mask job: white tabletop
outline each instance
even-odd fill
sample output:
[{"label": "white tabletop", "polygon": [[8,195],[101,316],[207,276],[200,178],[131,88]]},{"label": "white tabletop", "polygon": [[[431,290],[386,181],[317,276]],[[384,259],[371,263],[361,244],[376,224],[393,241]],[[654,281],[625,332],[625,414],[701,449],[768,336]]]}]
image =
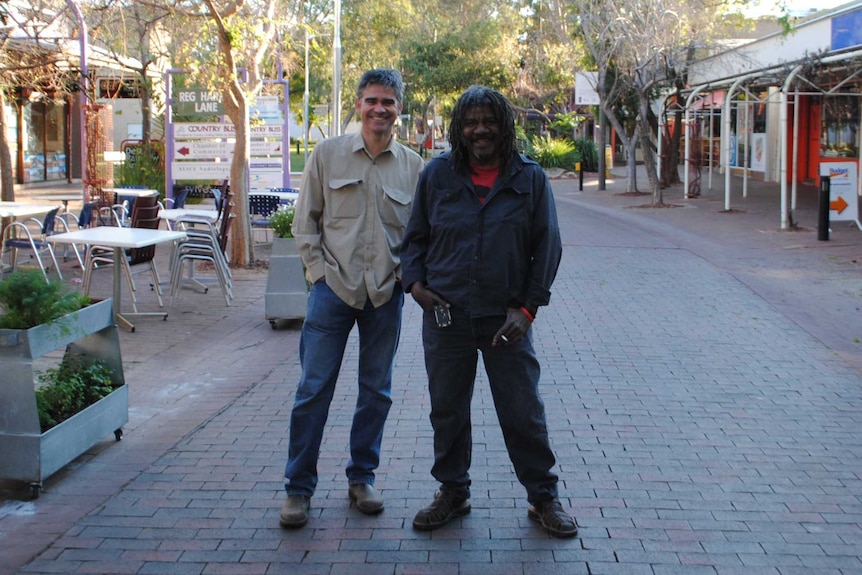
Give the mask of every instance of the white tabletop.
[{"label": "white tabletop", "polygon": [[173,208],[171,209],[164,209],[159,211],[159,218],[165,220],[174,221],[178,219],[186,217],[200,218],[214,223],[218,219],[218,214],[215,210],[187,208]]},{"label": "white tabletop", "polygon": [[56,193],[41,195],[32,195],[33,200],[58,201],[66,201],[83,200],[83,192],[72,193],[74,192],[69,192],[67,193]]},{"label": "white tabletop", "polygon": [[58,207],[58,204],[46,204],[19,202],[0,201],[0,217],[20,217],[33,216],[46,213]]},{"label": "white tabletop", "polygon": [[158,190],[152,189],[119,188],[104,188],[101,190],[105,193],[112,193],[123,196],[144,197],[153,196],[159,194]]},{"label": "white tabletop", "polygon": [[170,231],[139,228],[126,228],[107,226],[98,226],[49,236],[48,240],[55,243],[74,244],[85,244],[124,248],[140,248],[161,243],[179,240],[186,237],[186,233],[182,231]]}]

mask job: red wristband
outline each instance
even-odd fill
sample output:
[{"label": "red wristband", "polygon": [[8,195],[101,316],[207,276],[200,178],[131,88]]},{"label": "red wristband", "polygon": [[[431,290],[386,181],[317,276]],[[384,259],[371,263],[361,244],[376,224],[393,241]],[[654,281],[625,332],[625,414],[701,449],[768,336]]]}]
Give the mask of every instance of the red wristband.
[{"label": "red wristband", "polygon": [[525,306],[521,306],[523,307],[520,307],[520,311],[529,319],[531,323],[533,322],[535,318],[534,317]]}]

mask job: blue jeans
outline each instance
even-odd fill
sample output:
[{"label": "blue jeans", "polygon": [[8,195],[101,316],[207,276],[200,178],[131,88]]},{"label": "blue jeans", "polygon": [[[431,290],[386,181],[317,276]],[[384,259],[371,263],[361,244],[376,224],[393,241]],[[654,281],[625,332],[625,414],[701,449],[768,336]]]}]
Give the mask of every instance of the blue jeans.
[{"label": "blue jeans", "polygon": [[288,494],[313,495],[318,481],[317,465],[322,438],[349,334],[356,323],[359,329],[358,395],[350,437],[350,460],[346,469],[349,484],[361,483],[374,484],[374,471],[379,463],[381,442],[385,423],[391,404],[390,397],[393,361],[399,338],[404,295],[398,285],[389,302],[376,309],[368,302],[362,311],[351,307],[334,294],[323,280],[311,286],[305,322],[302,329],[299,352],[302,370],[291,415],[288,459],[285,469],[285,486]]},{"label": "blue jeans", "polygon": [[491,347],[492,337],[505,321],[505,316],[472,318],[462,311],[452,307],[452,324],[444,328],[438,327],[432,312],[425,312],[423,320],[423,340],[431,403],[431,421],[434,432],[434,463],[431,473],[440,482],[442,491],[469,498],[472,444],[470,406],[474,387],[479,351],[481,351],[503,437],[518,479],[526,489],[528,502],[536,503],[557,497],[558,476],[550,471],[556,461],[549,443],[544,406],[538,392],[540,369],[532,344],[532,331],[515,344]]}]

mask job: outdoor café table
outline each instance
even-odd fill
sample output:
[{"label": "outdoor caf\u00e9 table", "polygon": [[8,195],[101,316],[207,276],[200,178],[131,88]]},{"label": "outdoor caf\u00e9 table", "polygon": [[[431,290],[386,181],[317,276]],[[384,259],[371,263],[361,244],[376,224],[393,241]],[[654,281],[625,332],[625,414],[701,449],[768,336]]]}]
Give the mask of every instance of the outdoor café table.
[{"label": "outdoor caf\u00e9 table", "polygon": [[20,202],[0,201],[0,217],[6,218],[9,217],[13,218],[33,216],[49,212],[58,206],[56,204],[34,203]]},{"label": "outdoor caf\u00e9 table", "polygon": [[49,236],[48,240],[54,243],[95,245],[113,247],[114,253],[113,278],[113,303],[116,322],[135,332],[134,324],[127,318],[139,316],[161,316],[166,320],[167,312],[121,314],[121,285],[122,267],[119,263],[124,256],[124,249],[141,248],[168,242],[174,242],[185,238],[187,233],[180,231],[171,231],[135,228],[126,228],[107,226],[100,226]]},{"label": "outdoor caf\u00e9 table", "polygon": [[34,195],[32,199],[40,201],[61,201],[64,207],[64,211],[68,212],[68,205],[69,201],[83,200],[83,192],[78,192],[76,193],[68,192],[66,193],[56,193],[41,195]]},{"label": "outdoor caf\u00e9 table", "polygon": [[103,188],[102,193],[112,193],[116,195],[135,197],[146,197],[160,194],[158,190],[152,189],[122,188]]}]

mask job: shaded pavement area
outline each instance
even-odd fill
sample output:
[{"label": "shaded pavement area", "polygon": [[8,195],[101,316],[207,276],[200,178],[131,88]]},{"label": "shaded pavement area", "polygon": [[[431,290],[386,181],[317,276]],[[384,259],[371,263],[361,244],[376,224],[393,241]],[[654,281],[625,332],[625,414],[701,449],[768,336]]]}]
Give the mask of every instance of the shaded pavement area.
[{"label": "shaded pavement area", "polygon": [[[408,297],[377,486],[386,498],[386,511],[377,517],[364,516],[350,505],[343,471],[355,399],[356,333],[351,336],[321,450],[320,480],[306,528],[286,531],[278,526],[290,409],[298,376],[298,323],[271,328],[263,312],[264,270],[235,270],[234,304],[227,308],[216,288],[205,294],[184,290],[166,320],[141,320],[135,333],[121,332],[121,345],[130,397],[130,420],[121,443],[110,437],[47,481],[42,496],[32,501],[25,486],[0,483],[0,573],[519,574],[848,574],[862,572],[862,342],[862,232],[841,223],[827,243],[816,241],[816,211],[800,205],[797,232],[780,232],[776,186],[751,184],[747,199],[734,192],[734,213],[723,213],[723,194],[708,190],[698,200],[683,200],[678,187],[665,191],[674,208],[637,208],[649,198],[619,195],[626,183],[617,169],[603,192],[591,178],[580,192],[577,180],[553,180],[564,241],[564,256],[549,308],[541,309],[534,328],[552,444],[557,455],[562,501],[575,513],[582,530],[575,540],[554,540],[526,518],[526,499],[508,461],[484,373],[480,370],[473,403],[473,513],[435,532],[416,532],[409,526],[416,511],[429,502],[437,486],[431,477],[432,447],[418,308]],[[95,289],[109,292],[109,272],[103,272]]]}]

